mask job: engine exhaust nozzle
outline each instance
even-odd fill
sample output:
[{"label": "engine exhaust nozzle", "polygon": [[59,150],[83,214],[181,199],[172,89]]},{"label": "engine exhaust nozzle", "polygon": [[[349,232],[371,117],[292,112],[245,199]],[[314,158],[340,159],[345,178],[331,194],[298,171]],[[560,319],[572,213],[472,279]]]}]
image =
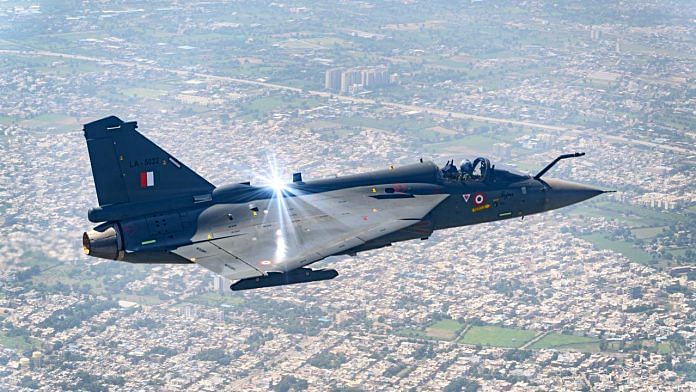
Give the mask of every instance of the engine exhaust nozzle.
[{"label": "engine exhaust nozzle", "polygon": [[122,260],[124,256],[123,243],[120,233],[117,227],[113,226],[109,226],[101,230],[97,230],[93,229],[83,233],[82,243],[83,247],[83,252],[87,255],[100,258],[116,260]]}]

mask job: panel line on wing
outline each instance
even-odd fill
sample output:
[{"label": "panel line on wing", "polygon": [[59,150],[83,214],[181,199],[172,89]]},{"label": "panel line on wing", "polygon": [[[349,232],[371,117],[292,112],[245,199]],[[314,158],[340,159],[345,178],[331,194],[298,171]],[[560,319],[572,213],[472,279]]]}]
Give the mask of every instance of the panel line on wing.
[{"label": "panel line on wing", "polygon": [[265,273],[257,268],[253,265],[249,263],[235,255],[229,252],[212,241],[210,241],[211,244],[222,251],[224,253],[229,255],[235,259],[243,263],[257,271],[263,275],[265,275]]}]

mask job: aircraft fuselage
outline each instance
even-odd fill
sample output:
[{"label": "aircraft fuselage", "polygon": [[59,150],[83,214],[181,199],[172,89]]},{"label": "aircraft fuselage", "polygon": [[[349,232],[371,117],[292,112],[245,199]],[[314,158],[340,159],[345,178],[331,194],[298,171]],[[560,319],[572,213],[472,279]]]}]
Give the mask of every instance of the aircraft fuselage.
[{"label": "aircraft fuselage", "polygon": [[[100,159],[112,138],[120,162],[141,152],[118,147],[125,138],[142,138],[142,150],[157,149],[147,156],[158,156],[145,170],[128,166],[115,167],[104,173],[92,165],[100,201],[116,197],[128,200],[103,204],[89,211],[88,218],[94,222],[104,222],[83,235],[83,247],[86,255],[137,263],[196,263],[231,280],[239,280],[232,289],[246,289],[334,278],[337,273],[325,270],[314,271],[304,267],[330,256],[349,255],[413,239],[427,239],[436,230],[520,217],[570,205],[603,193],[603,191],[578,184],[541,177],[557,160],[533,177],[496,169],[485,159],[479,157],[474,166],[481,162],[481,171],[475,175],[464,169],[459,171],[449,163],[443,170],[431,162],[422,162],[398,168],[304,182],[297,175],[294,182],[280,186],[253,186],[247,183],[214,187],[136,132],[134,123],[118,123],[111,117],[85,126],[91,159]],[[177,186],[179,169],[196,187],[194,192]],[[100,179],[111,175],[114,180],[107,182]],[[102,149],[101,155],[93,154],[93,149]],[[122,176],[123,185],[113,183]],[[581,155],[571,154],[558,159]]]}]

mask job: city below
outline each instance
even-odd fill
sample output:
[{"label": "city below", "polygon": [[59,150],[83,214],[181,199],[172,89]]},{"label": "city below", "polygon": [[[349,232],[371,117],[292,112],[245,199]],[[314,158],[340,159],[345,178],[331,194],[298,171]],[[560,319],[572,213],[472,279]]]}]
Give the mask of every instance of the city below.
[{"label": "city below", "polygon": [[[501,1],[170,1],[68,2],[0,1],[0,351],[0,390],[281,391],[537,391],[696,390],[696,69],[696,12],[688,1],[583,2]],[[341,274],[333,280],[239,292],[229,290],[232,282],[196,265],[133,264],[84,256],[81,245],[89,208],[98,206],[82,125],[110,115],[138,123],[138,130],[213,184],[262,183],[273,161],[287,183],[298,171],[306,181],[431,161],[439,165],[484,156],[498,167],[533,175],[562,153],[584,151],[587,155],[557,164],[547,176],[617,191],[569,207],[516,219],[437,231],[426,241],[413,240],[351,256],[330,257],[310,267],[337,269]]]}]

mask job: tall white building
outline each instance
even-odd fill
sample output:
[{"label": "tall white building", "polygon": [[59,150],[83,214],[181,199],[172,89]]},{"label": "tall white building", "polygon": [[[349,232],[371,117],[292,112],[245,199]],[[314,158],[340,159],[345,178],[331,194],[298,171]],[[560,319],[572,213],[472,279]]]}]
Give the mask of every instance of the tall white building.
[{"label": "tall white building", "polygon": [[340,91],[343,93],[349,92],[351,88],[357,85],[362,85],[362,71],[353,69],[354,70],[347,70],[342,72],[341,76]]},{"label": "tall white building", "polygon": [[226,290],[225,291],[226,285],[226,279],[223,277],[218,275],[214,275],[213,278],[213,291],[218,292],[222,292],[223,294]]},{"label": "tall white building", "polygon": [[359,91],[364,88],[384,86],[392,83],[392,80],[397,80],[396,75],[390,75],[386,67],[377,67],[375,68],[359,68],[342,70],[338,69],[331,69],[326,71],[325,78],[325,88],[330,90],[339,91],[342,93],[350,93]]},{"label": "tall white building", "polygon": [[326,71],[325,76],[325,88],[329,90],[337,91],[341,90],[341,82],[342,70],[338,68],[333,68],[335,69],[330,69]]}]

